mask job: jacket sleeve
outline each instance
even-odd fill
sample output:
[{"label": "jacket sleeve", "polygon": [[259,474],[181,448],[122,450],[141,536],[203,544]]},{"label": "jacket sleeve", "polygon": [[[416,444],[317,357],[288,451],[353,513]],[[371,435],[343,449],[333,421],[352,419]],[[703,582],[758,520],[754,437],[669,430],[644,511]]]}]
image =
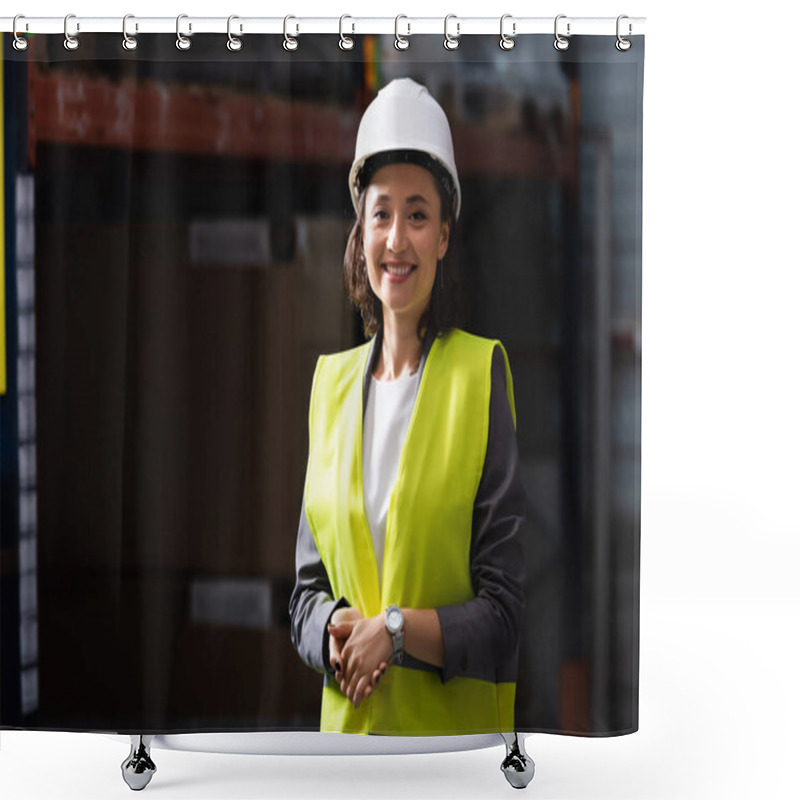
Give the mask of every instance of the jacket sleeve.
[{"label": "jacket sleeve", "polygon": [[515,428],[505,386],[505,360],[500,347],[495,347],[492,362],[489,429],[484,467],[474,506],[470,561],[474,598],[464,603],[437,608],[444,643],[444,663],[441,675],[444,682],[457,675],[496,681],[515,681],[524,601],[523,587],[524,573],[521,527],[525,511],[525,492],[521,476]]},{"label": "jacket sleeve", "polygon": [[345,598],[333,599],[329,579],[307,520],[304,497],[301,511],[296,548],[296,581],[289,603],[292,642],[303,662],[317,672],[334,675],[330,663],[327,628],[331,616],[337,608],[350,605]]}]

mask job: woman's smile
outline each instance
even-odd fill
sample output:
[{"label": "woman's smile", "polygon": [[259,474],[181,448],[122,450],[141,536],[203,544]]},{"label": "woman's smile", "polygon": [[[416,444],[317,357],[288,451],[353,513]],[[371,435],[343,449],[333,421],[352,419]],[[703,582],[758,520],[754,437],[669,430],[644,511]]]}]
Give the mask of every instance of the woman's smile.
[{"label": "woman's smile", "polygon": [[381,269],[387,273],[387,279],[392,283],[403,283],[416,268],[415,265],[404,264],[384,263]]}]

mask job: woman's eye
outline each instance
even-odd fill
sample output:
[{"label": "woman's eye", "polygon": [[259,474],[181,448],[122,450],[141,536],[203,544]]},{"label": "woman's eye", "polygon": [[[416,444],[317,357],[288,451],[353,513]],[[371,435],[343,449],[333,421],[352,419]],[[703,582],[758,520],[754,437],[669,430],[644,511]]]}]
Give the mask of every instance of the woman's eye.
[{"label": "woman's eye", "polygon": [[[411,213],[411,218],[417,221],[422,221],[428,218],[424,211],[417,211]],[[373,217],[384,220],[389,218],[389,214],[387,211],[379,209],[373,213]]]}]

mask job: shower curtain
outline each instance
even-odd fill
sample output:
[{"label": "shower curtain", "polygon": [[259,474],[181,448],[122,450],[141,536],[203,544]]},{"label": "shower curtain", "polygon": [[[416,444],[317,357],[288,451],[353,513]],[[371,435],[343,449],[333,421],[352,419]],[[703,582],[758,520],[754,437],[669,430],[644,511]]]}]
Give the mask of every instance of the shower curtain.
[{"label": "shower curtain", "polygon": [[516,731],[608,736],[638,728],[640,476],[642,98],[644,38],[620,52],[613,36],[574,36],[564,52],[553,47],[553,36],[518,36],[512,50],[501,49],[496,35],[465,36],[456,50],[445,50],[440,36],[418,36],[401,52],[390,35],[357,35],[352,51],[341,50],[336,36],[303,34],[295,51],[284,50],[281,35],[249,36],[240,51],[229,51],[224,34],[194,35],[190,50],[178,50],[174,34],[144,34],[135,51],[122,49],[120,34],[85,34],[72,52],[57,35],[31,35],[23,52],[3,33],[3,180],[0,385],[0,729],[153,733],[319,730],[323,676],[302,662],[292,641],[289,603],[296,580],[296,549],[309,447],[309,398],[317,358],[364,344],[366,332],[343,287],[342,262],[354,214],[347,183],[361,114],[383,85],[406,76],[425,86],[445,111],[452,131],[463,204],[448,257],[461,277],[463,331],[503,342],[513,378],[518,452],[526,505],[519,535],[524,556],[524,611],[518,647],[514,715]]}]

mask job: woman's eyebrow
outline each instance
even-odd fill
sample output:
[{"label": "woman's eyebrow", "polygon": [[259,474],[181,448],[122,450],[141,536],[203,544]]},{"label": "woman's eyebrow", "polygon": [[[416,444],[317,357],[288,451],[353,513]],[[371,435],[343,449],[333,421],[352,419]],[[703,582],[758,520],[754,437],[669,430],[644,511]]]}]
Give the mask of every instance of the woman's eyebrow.
[{"label": "woman's eyebrow", "polygon": [[[422,202],[429,205],[429,201],[423,196],[418,194],[407,197],[405,202],[408,204],[415,202]],[[391,200],[390,196],[386,194],[380,194],[375,200],[375,202],[383,202]]]}]

